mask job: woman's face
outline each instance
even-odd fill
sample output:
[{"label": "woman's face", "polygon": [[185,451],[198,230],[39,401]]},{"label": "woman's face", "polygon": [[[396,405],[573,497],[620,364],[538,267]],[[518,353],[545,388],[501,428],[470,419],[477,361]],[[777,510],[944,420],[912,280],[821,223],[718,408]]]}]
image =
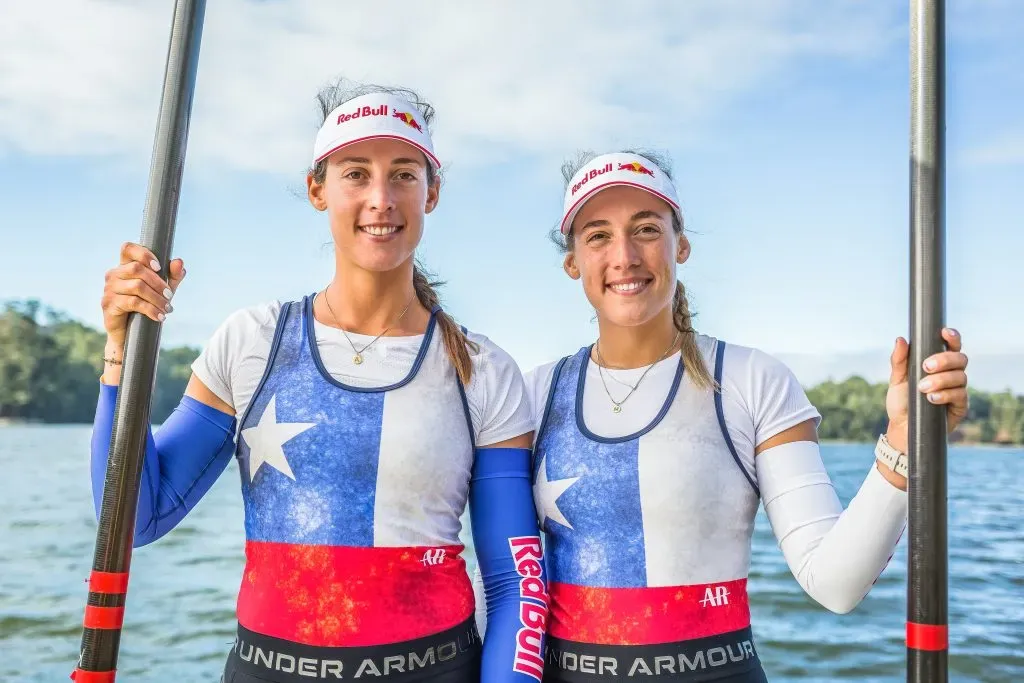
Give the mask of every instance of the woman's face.
[{"label": "woman's face", "polygon": [[672,305],[676,286],[676,265],[685,262],[689,255],[690,246],[685,236],[676,232],[673,226],[673,211],[668,203],[646,191],[628,186],[613,186],[599,192],[586,202],[577,214],[572,225],[573,249],[565,256],[564,267],[569,276],[581,280],[587,297],[601,321],[624,327],[643,325]]},{"label": "woman's face", "polygon": [[412,258],[422,236],[425,215],[436,207],[439,196],[439,182],[428,183],[426,160],[422,152],[402,141],[389,139],[372,139],[344,147],[328,158],[326,174],[322,184],[307,176],[308,197],[314,207],[328,214],[331,232],[338,252],[351,263],[365,270],[380,272],[392,270]]}]

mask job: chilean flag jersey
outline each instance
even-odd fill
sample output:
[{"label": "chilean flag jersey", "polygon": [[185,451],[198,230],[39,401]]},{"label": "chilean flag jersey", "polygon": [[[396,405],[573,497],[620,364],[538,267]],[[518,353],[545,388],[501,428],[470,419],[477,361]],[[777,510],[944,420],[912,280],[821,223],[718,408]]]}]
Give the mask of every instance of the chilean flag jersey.
[{"label": "chilean flag jersey", "polygon": [[[582,417],[583,385],[590,359],[590,346],[561,361],[555,371],[534,453],[535,502],[547,542],[551,604],[544,680],[589,682],[641,677],[645,680],[709,680],[762,681],[763,673],[752,643],[746,585],[754,520],[760,498],[754,480],[739,462],[724,424],[720,393],[703,390],[684,380],[682,361],[661,412],[643,431],[621,438],[603,438],[591,433]],[[708,366],[720,381],[724,342],[699,337]]]},{"label": "chilean flag jersey", "polygon": [[313,335],[312,298],[284,305],[264,377],[241,422],[238,452],[245,512],[246,563],[237,605],[239,624],[252,632],[307,645],[337,647],[382,645],[421,638],[465,623],[474,613],[474,598],[459,542],[460,516],[466,507],[473,457],[471,422],[461,384],[448,360],[432,314],[420,352],[408,377],[390,387],[366,389],[347,386],[333,379],[322,366]]}]

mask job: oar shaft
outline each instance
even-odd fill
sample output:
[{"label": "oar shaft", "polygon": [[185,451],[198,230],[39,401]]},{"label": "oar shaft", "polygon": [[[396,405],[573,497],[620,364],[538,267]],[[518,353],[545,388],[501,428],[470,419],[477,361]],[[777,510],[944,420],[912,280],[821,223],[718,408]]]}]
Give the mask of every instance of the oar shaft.
[{"label": "oar shaft", "polygon": [[[117,661],[135,527],[140,482],[161,331],[160,324],[135,313],[129,318],[123,365],[114,418],[89,591],[76,681],[112,681]],[[161,275],[166,278],[174,234],[198,62],[206,0],[176,0],[154,145],[140,243],[152,250],[162,266]]]},{"label": "oar shaft", "polygon": [[940,333],[944,323],[945,218],[944,209],[945,157],[944,122],[945,106],[945,9],[943,0],[910,0],[911,149],[910,212],[911,249],[910,383],[909,486],[909,538],[907,640],[908,682],[915,683],[944,683],[947,679],[948,570],[947,551],[947,439],[945,407],[931,404],[916,388],[923,375],[922,365],[927,357],[945,349]]}]

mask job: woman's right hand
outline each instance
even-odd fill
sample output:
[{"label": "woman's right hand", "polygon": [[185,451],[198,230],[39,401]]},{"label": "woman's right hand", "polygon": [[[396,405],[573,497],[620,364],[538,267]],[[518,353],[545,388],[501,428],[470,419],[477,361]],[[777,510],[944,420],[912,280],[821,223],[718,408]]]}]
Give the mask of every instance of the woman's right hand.
[{"label": "woman's right hand", "polygon": [[129,313],[138,312],[156,321],[162,322],[173,309],[170,300],[186,274],[182,259],[173,259],[169,264],[169,279],[165,282],[159,273],[161,266],[151,251],[138,244],[127,242],[121,248],[119,265],[106,272],[102,304],[104,326],[108,336],[108,345],[123,346]]}]

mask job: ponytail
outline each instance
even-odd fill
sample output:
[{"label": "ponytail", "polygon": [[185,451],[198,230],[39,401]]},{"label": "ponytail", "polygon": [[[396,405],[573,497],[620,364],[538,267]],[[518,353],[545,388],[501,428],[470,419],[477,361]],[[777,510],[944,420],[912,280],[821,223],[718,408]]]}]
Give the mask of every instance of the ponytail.
[{"label": "ponytail", "polygon": [[684,286],[678,280],[673,302],[673,323],[682,336],[681,353],[685,369],[692,381],[701,389],[719,389],[705,363],[703,355],[697,345],[696,340],[696,333],[692,326],[691,316]]},{"label": "ponytail", "polygon": [[[451,316],[442,310],[437,312],[437,320],[449,359],[455,369],[460,380],[464,386],[469,384],[472,374],[472,362],[470,356],[470,348],[474,352],[479,352],[479,347],[468,339],[460,327]],[[421,305],[429,311],[433,311],[439,304],[439,298],[435,289],[439,282],[431,282],[418,266],[414,264],[413,275],[413,283],[416,295]]]}]

